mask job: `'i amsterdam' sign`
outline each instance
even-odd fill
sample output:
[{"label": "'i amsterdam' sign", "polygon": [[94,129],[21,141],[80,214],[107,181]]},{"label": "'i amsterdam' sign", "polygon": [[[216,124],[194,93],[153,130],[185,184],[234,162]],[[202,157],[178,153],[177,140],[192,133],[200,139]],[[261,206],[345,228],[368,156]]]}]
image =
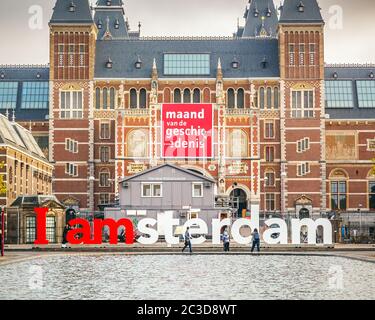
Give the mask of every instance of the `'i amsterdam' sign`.
[{"label": "'i amsterdam' sign", "polygon": [[213,158],[213,104],[163,104],[162,109],[162,158]]}]

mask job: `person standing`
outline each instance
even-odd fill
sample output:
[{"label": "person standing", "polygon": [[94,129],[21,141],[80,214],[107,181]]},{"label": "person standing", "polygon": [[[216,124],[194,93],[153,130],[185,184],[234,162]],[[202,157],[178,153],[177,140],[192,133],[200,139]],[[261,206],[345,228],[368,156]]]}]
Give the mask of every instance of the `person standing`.
[{"label": "person standing", "polygon": [[223,234],[223,238],[224,252],[229,252],[230,250],[230,238],[229,234],[225,228],[225,230]]},{"label": "person standing", "polygon": [[254,229],[254,232],[252,234],[252,245],[251,252],[253,252],[255,248],[256,247],[257,247],[257,251],[260,252],[260,237],[259,233],[257,229]]},{"label": "person standing", "polygon": [[71,229],[70,225],[68,224],[67,223],[65,227],[64,228],[63,235],[62,246],[60,247],[65,248],[67,248],[67,243],[68,243],[67,239],[67,235],[68,233]]},{"label": "person standing", "polygon": [[184,237],[185,243],[184,249],[183,247],[182,251],[183,253],[188,246],[191,254],[192,252],[192,246],[191,241],[192,237],[191,237],[189,229],[191,228],[187,227]]}]

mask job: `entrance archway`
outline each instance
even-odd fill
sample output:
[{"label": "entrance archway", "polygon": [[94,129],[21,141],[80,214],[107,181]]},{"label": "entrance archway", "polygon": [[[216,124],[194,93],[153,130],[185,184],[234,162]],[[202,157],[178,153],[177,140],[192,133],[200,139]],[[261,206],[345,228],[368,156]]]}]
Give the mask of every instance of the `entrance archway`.
[{"label": "entrance archway", "polygon": [[243,211],[248,209],[248,201],[246,192],[243,189],[237,188],[230,193],[230,198],[233,199],[235,204],[239,203],[238,204],[237,212],[235,213],[235,217],[240,218],[244,217],[243,216]]}]

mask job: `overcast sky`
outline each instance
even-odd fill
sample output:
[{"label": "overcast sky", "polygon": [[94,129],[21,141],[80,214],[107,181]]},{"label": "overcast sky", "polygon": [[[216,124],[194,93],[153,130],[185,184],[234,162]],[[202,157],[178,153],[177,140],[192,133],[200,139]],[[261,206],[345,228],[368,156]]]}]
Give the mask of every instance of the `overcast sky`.
[{"label": "overcast sky", "polygon": [[[153,36],[188,35],[195,36],[229,36],[235,31],[238,17],[242,25],[244,21],[242,17],[248,0],[124,0],[126,13],[133,30],[137,29],[138,21],[142,21],[142,36]],[[370,62],[375,63],[375,0],[319,0],[323,15],[326,21],[326,42],[325,61],[329,63],[363,63]],[[41,63],[48,63],[48,21],[51,16],[55,0],[0,0],[0,32],[1,36],[0,55],[0,64]],[[42,14],[38,20],[32,19],[35,9],[41,8]],[[275,0],[276,5],[280,5],[280,0]],[[34,11],[30,15],[29,10]]]}]

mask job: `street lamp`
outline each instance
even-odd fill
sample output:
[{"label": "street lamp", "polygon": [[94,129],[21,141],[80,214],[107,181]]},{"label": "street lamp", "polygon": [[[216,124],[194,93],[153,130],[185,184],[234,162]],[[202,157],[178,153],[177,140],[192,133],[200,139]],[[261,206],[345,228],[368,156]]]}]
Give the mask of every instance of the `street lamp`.
[{"label": "street lamp", "polygon": [[359,219],[360,226],[359,229],[360,229],[359,232],[361,236],[362,234],[362,213],[361,208],[364,206],[361,204],[358,205],[359,209],[358,207]]},{"label": "street lamp", "polygon": [[4,256],[4,247],[5,229],[5,208],[3,207],[1,207],[1,240],[1,256]]}]

